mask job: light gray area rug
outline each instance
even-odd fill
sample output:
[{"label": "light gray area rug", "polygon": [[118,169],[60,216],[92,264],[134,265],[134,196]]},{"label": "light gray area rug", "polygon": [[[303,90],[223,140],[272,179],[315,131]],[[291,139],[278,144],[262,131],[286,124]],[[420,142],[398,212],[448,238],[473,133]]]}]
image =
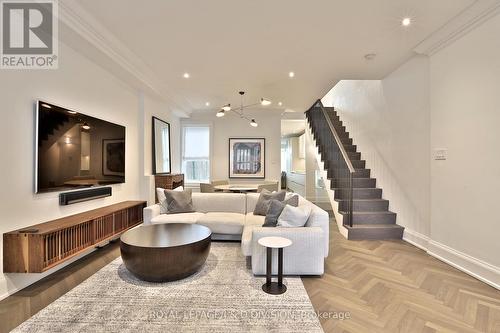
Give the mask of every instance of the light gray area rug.
[{"label": "light gray area rug", "polygon": [[200,271],[192,276],[179,281],[164,283],[150,283],[139,280],[131,275],[123,264],[121,258],[115,260],[69,292],[45,308],[13,331],[17,332],[199,332],[323,332],[307,294],[300,278],[284,278],[288,289],[285,294],[277,296],[264,293],[261,288],[265,278],[254,277],[249,269],[237,243],[212,243],[211,251],[206,263]]}]

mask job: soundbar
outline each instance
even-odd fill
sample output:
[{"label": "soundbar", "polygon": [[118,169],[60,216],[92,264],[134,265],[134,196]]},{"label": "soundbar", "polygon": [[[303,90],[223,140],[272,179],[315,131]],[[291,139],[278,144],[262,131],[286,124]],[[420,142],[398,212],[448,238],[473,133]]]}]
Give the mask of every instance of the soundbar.
[{"label": "soundbar", "polygon": [[60,205],[68,205],[95,199],[111,196],[112,194],[112,187],[100,187],[98,188],[86,189],[84,190],[60,193]]}]

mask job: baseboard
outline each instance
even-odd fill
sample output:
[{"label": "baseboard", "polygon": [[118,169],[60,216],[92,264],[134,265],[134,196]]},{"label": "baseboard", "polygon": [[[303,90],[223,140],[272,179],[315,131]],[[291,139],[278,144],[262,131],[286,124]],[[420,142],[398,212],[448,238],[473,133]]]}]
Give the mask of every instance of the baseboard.
[{"label": "baseboard", "polygon": [[403,240],[425,251],[430,255],[462,271],[495,288],[500,290],[500,268],[440,243],[433,240],[427,236],[412,230],[405,228]]},{"label": "baseboard", "polygon": [[425,235],[412,230],[410,230],[405,227],[405,228],[403,236],[403,240],[425,251],[429,250],[428,249],[428,246],[430,239],[429,237]]},{"label": "baseboard", "polygon": [[427,252],[431,255],[444,262],[490,285],[495,288],[500,290],[500,268],[452,248],[438,242],[431,240],[429,242],[429,247]]}]

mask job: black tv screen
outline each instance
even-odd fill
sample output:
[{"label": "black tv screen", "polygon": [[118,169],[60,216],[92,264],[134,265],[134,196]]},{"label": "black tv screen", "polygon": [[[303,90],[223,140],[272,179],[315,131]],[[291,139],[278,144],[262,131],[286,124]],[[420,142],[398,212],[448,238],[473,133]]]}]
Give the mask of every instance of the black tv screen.
[{"label": "black tv screen", "polygon": [[121,183],[125,183],[125,127],[42,101],[38,101],[36,113],[36,155],[37,163],[35,191],[39,193],[44,192],[77,189]]}]

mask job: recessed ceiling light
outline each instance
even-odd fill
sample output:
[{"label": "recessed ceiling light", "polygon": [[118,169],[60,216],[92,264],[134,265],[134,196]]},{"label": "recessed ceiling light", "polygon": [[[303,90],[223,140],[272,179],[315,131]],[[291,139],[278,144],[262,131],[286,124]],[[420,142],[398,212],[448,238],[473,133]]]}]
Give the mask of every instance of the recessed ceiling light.
[{"label": "recessed ceiling light", "polygon": [[278,102],[278,105],[281,106],[284,104],[282,102]]},{"label": "recessed ceiling light", "polygon": [[407,17],[403,19],[402,22],[402,26],[405,26],[406,27],[410,25],[411,23],[411,18]]},{"label": "recessed ceiling light", "polygon": [[293,78],[295,75],[296,74],[292,71],[288,73],[288,76],[291,78]]},{"label": "recessed ceiling light", "polygon": [[209,107],[207,106],[210,106],[210,102],[206,102],[205,105],[205,106]]},{"label": "recessed ceiling light", "polygon": [[73,115],[78,113],[75,111],[67,110],[68,113]]},{"label": "recessed ceiling light", "polygon": [[45,108],[51,109],[52,107],[49,105],[45,103],[42,103],[41,106]]},{"label": "recessed ceiling light", "polygon": [[183,74],[183,77],[187,79],[190,78],[190,74],[186,72],[186,73]]}]

